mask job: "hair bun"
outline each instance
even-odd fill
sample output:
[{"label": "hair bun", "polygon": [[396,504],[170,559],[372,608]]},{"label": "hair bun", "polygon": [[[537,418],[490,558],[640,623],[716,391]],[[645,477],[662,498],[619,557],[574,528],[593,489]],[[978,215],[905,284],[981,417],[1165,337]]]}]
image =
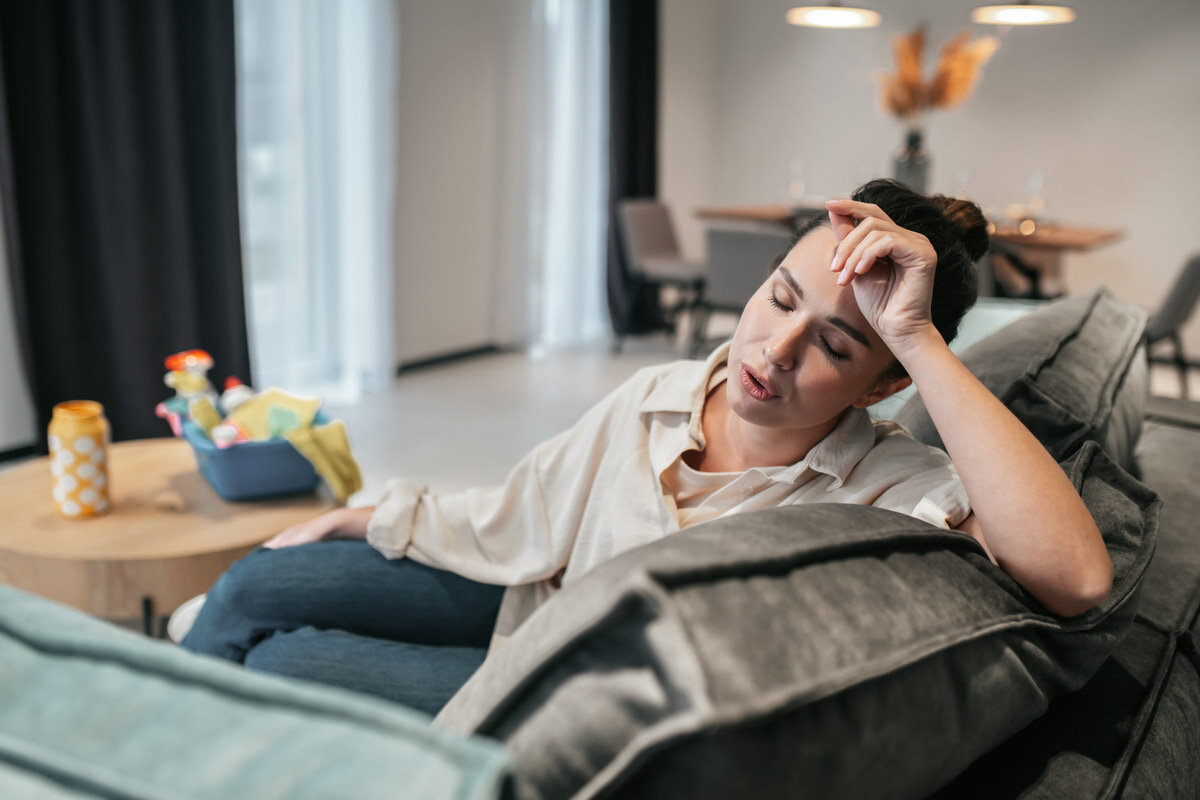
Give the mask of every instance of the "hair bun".
[{"label": "hair bun", "polygon": [[989,247],[989,238],[987,230],[988,223],[979,206],[968,200],[946,197],[942,195],[934,195],[929,198],[942,212],[944,216],[959,232],[961,240],[971,260],[976,261],[986,253]]}]

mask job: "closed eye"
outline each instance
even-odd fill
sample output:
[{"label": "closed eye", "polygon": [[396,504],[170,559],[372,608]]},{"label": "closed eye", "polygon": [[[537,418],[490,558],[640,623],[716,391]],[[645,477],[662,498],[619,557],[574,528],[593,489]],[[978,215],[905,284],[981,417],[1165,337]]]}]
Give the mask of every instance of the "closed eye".
[{"label": "closed eye", "polygon": [[832,347],[831,345],[824,335],[819,337],[822,346],[829,357],[835,361],[845,361],[849,359],[849,355],[841,352]]},{"label": "closed eye", "polygon": [[[775,273],[782,279],[782,285],[774,288],[772,300],[775,306],[791,311],[790,307],[784,305],[773,296],[782,288],[789,289],[800,302],[804,300],[804,292],[791,274],[784,266],[780,265]],[[828,316],[825,320],[868,350],[874,349],[871,342],[861,330],[840,317]]]},{"label": "closed eye", "polygon": [[[825,336],[821,335],[819,339],[822,348],[831,361],[835,362],[844,362],[850,359],[849,355],[833,347]],[[769,298],[769,303],[774,307],[782,311],[789,312],[794,310],[792,307],[779,300],[774,291]]]},{"label": "closed eye", "polygon": [[[829,339],[823,335],[819,337],[821,342],[821,349],[829,356],[829,360],[834,362],[845,361],[850,361],[850,355],[847,354],[829,344]],[[781,311],[791,312],[795,309],[781,301],[773,290],[768,301],[773,306]]]},{"label": "closed eye", "polygon": [[791,311],[794,309],[790,306],[786,305],[779,300],[774,293],[772,293],[769,300],[771,305],[778,309],[786,311]]}]

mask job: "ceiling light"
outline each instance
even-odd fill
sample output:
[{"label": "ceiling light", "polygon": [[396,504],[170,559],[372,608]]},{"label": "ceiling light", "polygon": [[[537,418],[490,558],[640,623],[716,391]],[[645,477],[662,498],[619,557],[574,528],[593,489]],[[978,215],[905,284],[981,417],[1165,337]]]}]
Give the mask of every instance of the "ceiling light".
[{"label": "ceiling light", "polygon": [[1031,4],[1027,2],[1022,4],[985,6],[977,8],[972,12],[972,21],[981,24],[1016,25],[1035,25],[1068,23],[1077,18],[1074,10],[1068,7]]},{"label": "ceiling light", "polygon": [[874,27],[880,24],[881,18],[879,13],[868,9],[847,7],[835,5],[817,6],[796,7],[789,10],[786,16],[787,22],[794,25],[830,28],[857,28]]}]

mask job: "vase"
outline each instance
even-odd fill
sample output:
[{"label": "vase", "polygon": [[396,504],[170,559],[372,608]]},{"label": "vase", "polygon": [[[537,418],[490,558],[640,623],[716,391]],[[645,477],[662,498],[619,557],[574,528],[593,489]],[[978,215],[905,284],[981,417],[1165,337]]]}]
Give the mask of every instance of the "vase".
[{"label": "vase", "polygon": [[897,154],[894,161],[894,176],[896,180],[917,192],[924,194],[927,188],[930,159],[923,147],[923,134],[920,128],[914,127],[907,131],[904,145]]}]

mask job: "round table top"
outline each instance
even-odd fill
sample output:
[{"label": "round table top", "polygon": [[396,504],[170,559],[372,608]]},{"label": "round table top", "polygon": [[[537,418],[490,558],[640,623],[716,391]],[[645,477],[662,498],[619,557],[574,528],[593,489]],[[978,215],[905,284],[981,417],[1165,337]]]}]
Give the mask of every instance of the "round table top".
[{"label": "round table top", "polygon": [[314,516],[331,505],[314,494],[260,501],[231,503],[220,498],[199,473],[190,447],[182,439],[168,438],[123,442],[109,445],[109,480],[112,509],[103,516],[70,520],[59,515],[52,498],[52,478],[48,458],[38,458],[0,473],[0,551],[55,558],[110,561],[172,558],[224,551],[258,544],[290,525]]}]

